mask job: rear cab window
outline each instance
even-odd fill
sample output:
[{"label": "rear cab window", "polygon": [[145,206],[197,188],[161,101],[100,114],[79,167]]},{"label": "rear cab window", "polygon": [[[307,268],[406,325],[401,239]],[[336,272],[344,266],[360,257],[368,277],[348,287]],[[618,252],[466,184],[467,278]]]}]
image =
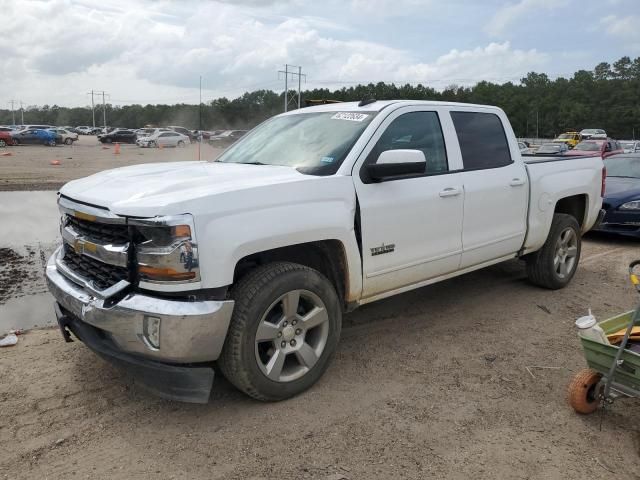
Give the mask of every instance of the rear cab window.
[{"label": "rear cab window", "polygon": [[457,111],[452,111],[451,116],[456,132],[462,156],[464,170],[490,169],[503,167],[513,163],[507,137],[502,123],[499,117],[493,113]]}]

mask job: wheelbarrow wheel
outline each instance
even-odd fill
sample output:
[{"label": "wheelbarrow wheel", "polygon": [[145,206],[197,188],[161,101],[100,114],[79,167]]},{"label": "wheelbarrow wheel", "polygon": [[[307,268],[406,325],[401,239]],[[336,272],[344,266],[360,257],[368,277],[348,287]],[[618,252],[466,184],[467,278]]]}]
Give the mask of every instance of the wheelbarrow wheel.
[{"label": "wheelbarrow wheel", "polygon": [[591,369],[583,369],[575,375],[568,386],[567,395],[568,404],[578,413],[583,414],[588,414],[592,413],[597,409],[599,401],[598,396],[598,384],[601,379],[601,374]]}]

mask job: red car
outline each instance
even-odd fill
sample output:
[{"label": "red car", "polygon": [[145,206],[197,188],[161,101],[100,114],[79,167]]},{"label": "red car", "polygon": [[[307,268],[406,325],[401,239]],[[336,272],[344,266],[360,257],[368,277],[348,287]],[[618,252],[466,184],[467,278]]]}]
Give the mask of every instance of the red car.
[{"label": "red car", "polygon": [[613,155],[624,153],[624,150],[618,141],[610,139],[596,139],[592,140],[586,140],[579,143],[571,150],[563,154],[566,156],[573,156],[577,155],[586,156],[601,156],[603,159]]},{"label": "red car", "polygon": [[14,145],[14,141],[9,131],[0,131],[0,147],[4,147],[8,145]]}]

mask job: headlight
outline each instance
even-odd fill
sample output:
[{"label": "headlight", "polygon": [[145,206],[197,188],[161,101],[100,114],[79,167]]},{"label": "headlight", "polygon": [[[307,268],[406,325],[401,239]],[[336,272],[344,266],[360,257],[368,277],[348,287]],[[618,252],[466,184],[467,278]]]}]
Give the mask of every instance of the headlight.
[{"label": "headlight", "polygon": [[620,210],[640,210],[640,200],[633,200],[635,201],[628,202],[624,204],[619,207]]},{"label": "headlight", "polygon": [[132,219],[129,223],[136,226],[136,258],[139,278],[141,283],[145,282],[157,284],[170,284],[196,282],[200,280],[198,248],[196,242],[193,219],[191,215],[181,215],[168,217],[160,217],[153,219]]}]

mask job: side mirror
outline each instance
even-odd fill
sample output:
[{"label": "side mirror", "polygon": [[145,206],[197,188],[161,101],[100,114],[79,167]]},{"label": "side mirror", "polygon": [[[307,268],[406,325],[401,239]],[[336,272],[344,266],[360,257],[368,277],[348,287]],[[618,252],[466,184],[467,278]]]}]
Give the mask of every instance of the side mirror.
[{"label": "side mirror", "polygon": [[383,181],[386,179],[403,175],[420,174],[425,173],[426,167],[426,159],[424,154],[421,150],[401,149],[395,150],[388,150],[381,153],[376,163],[367,165],[366,169],[369,176],[373,181],[378,182]]}]

